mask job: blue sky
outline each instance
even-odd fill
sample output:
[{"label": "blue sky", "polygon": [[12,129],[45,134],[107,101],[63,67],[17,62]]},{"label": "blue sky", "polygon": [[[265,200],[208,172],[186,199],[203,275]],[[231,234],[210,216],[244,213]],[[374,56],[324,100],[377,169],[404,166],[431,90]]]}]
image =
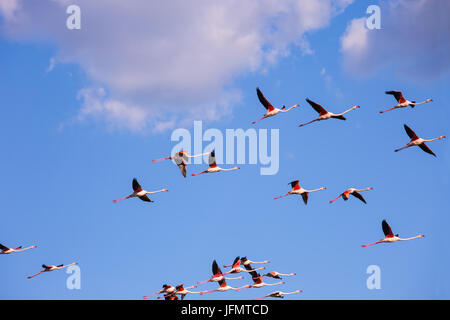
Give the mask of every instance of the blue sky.
[{"label": "blue sky", "polygon": [[[323,25],[306,25],[280,42],[258,42],[263,50],[278,49],[282,51],[273,62],[258,61],[255,69],[247,65],[246,54],[230,52],[230,71],[209,64],[210,72],[170,78],[146,88],[157,96],[159,106],[142,103],[150,96],[132,90],[126,85],[105,80],[108,76],[120,78],[122,70],[113,70],[110,75],[96,67],[102,59],[91,59],[101,49],[82,39],[87,33],[80,33],[79,52],[70,55],[64,36],[51,34],[45,26],[21,25],[22,14],[31,14],[30,3],[22,1],[13,11],[3,8],[0,23],[0,177],[1,243],[12,247],[36,244],[38,248],[19,254],[0,256],[0,299],[138,299],[157,290],[165,283],[190,285],[211,276],[211,263],[215,258],[220,265],[231,263],[238,254],[258,261],[268,259],[267,271],[296,272],[283,286],[187,297],[202,299],[252,299],[276,290],[289,291],[300,289],[304,292],[286,299],[449,299],[450,292],[447,226],[450,222],[447,205],[450,147],[447,140],[429,143],[437,159],[414,147],[396,154],[392,151],[409,141],[402,124],[407,124],[425,139],[448,134],[449,58],[440,54],[448,44],[449,32],[445,21],[424,18],[418,27],[411,18],[404,28],[425,30],[410,37],[429,39],[429,29],[439,34],[439,44],[426,51],[413,48],[405,52],[392,45],[392,31],[404,32],[391,18],[395,5],[406,5],[401,1],[382,1],[382,30],[362,32],[364,47],[349,53],[342,48],[342,37],[357,37],[362,35],[349,27],[364,16],[368,3],[347,1],[343,8],[327,0],[322,3],[336,10]],[[250,128],[250,123],[264,114],[254,91],[258,85],[274,105],[301,104],[297,109],[260,122],[255,128],[280,129],[280,169],[277,175],[260,176],[259,165],[244,165],[237,171],[183,178],[171,162],[154,164],[150,160],[168,155],[175,143],[170,141],[171,132],[177,128],[192,129],[192,120],[203,120],[204,129]],[[41,264],[67,264],[77,260],[81,269],[81,290],[68,290],[65,285],[68,273],[57,271],[28,280],[26,276],[39,272]],[[299,128],[299,124],[317,116],[305,101],[306,96],[337,113],[359,103],[361,108],[348,114],[347,121],[330,120]],[[170,192],[153,195],[154,204],[131,199],[115,205],[112,200],[130,193],[133,176],[148,190],[167,188]],[[380,222],[387,219],[394,232],[404,237],[425,233],[424,239],[366,248],[360,246],[383,238]],[[432,103],[379,115],[378,111],[394,105],[395,100],[383,91],[401,89],[412,100],[434,99]],[[311,194],[307,207],[299,197],[291,196],[276,201],[273,197],[289,192],[288,182],[297,179],[307,190],[325,186],[327,190]],[[375,190],[365,193],[367,206],[357,200],[328,202],[349,187],[364,188],[371,185]],[[80,92],[83,88],[105,88],[106,96],[98,113]],[[368,290],[366,269],[370,264],[381,267],[381,290]],[[448,3],[442,1],[436,6],[412,0],[410,10],[445,12]],[[244,273],[245,279],[229,282],[233,287],[250,283],[250,277]],[[204,170],[205,165],[190,165],[188,174]],[[207,290],[215,288],[217,284],[205,284],[195,289]],[[220,95],[219,102],[206,94],[212,90]],[[151,118],[162,109],[171,115]],[[310,52],[298,41],[298,37],[306,40]],[[434,67],[442,72],[431,74],[424,71]],[[373,43],[386,43],[390,46],[372,48]],[[305,9],[310,2],[300,1],[299,9]],[[89,7],[83,13],[87,18],[95,8]],[[48,69],[52,58],[58,60],[54,68]],[[156,88],[172,94],[167,99]],[[216,83],[217,76],[228,80]],[[204,91],[205,101],[197,98]],[[82,30],[89,32],[88,22]],[[46,17],[45,4],[41,16]]]}]

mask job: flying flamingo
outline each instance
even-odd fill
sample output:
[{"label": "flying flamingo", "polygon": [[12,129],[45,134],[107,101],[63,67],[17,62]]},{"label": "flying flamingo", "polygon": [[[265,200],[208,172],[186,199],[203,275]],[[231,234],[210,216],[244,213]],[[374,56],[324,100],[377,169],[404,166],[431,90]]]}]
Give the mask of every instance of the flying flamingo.
[{"label": "flying flamingo", "polygon": [[232,265],[232,269],[231,269],[227,272],[223,273],[223,275],[235,273],[245,272],[249,273],[255,271],[265,269],[265,267],[262,267],[254,269],[248,268],[249,267],[248,263],[247,265],[244,265],[246,269],[243,269],[241,266],[241,261],[239,256],[237,257],[236,257]]},{"label": "flying flamingo", "polygon": [[315,111],[319,113],[319,118],[317,118],[309,122],[302,124],[298,126],[301,127],[314,122],[317,121],[326,120],[332,118],[343,120],[347,120],[346,119],[343,115],[355,109],[360,108],[360,106],[356,105],[349,109],[339,114],[335,114],[327,111],[320,105],[307,98],[306,101],[312,106]]},{"label": "flying flamingo", "polygon": [[215,155],[215,151],[214,150],[210,153],[209,160],[209,167],[207,170],[197,173],[192,174],[192,176],[194,176],[206,173],[213,173],[221,171],[230,171],[238,169],[240,169],[239,167],[235,167],[227,169],[224,169],[217,166],[216,161]]},{"label": "flying flamingo", "polygon": [[254,283],[251,285],[244,286],[243,288],[238,291],[245,289],[246,288],[260,288],[265,286],[269,286],[280,285],[285,283],[286,282],[282,281],[275,283],[267,283],[263,282],[262,277],[259,273],[255,271],[251,271],[250,273],[252,277],[252,279]]},{"label": "flying flamingo", "polygon": [[296,104],[291,107],[287,109],[284,109],[287,107],[283,106],[282,108],[275,108],[265,97],[262,93],[258,87],[257,90],[257,95],[259,100],[264,107],[267,111],[265,115],[261,118],[257,120],[252,122],[252,124],[254,124],[261,120],[265,119],[266,118],[271,117],[279,113],[282,113],[287,112],[299,106],[300,105]]},{"label": "flying flamingo", "polygon": [[289,292],[276,291],[264,296],[259,298],[253,299],[251,300],[259,300],[267,297],[282,298],[286,295],[294,294],[302,292],[302,290],[295,290],[297,291]]},{"label": "flying flamingo", "polygon": [[65,268],[73,265],[77,265],[79,263],[75,262],[68,265],[64,265],[62,264],[57,266],[53,265],[48,266],[44,264],[41,266],[45,269],[43,270],[38,273],[31,276],[26,277],[29,279],[30,279],[42,273],[47,272],[48,272]]},{"label": "flying flamingo", "polygon": [[203,281],[197,282],[197,284],[201,284],[209,282],[218,282],[223,279],[229,280],[236,279],[243,279],[243,276],[235,277],[225,277],[222,272],[215,259],[212,264],[212,271],[213,275],[210,279]]},{"label": "flying flamingo", "polygon": [[301,195],[306,206],[308,200],[309,194],[309,193],[326,189],[326,187],[321,187],[317,189],[311,190],[307,190],[302,188],[299,184],[299,180],[296,180],[289,183],[290,185],[291,183],[292,190],[286,194],[278,197],[273,198],[276,199],[278,199],[286,196],[294,194],[298,194]]},{"label": "flying flamingo", "polygon": [[134,178],[132,182],[132,187],[134,191],[132,194],[119,199],[113,200],[114,204],[115,203],[125,200],[129,198],[138,197],[143,201],[148,202],[154,202],[146,195],[149,194],[153,194],[161,192],[165,192],[169,190],[167,189],[163,189],[156,191],[150,192],[142,189],[141,185],[138,182],[136,178]]},{"label": "flying flamingo", "polygon": [[209,293],[216,292],[223,292],[231,290],[240,290],[246,288],[246,286],[242,287],[237,287],[237,288],[227,285],[226,281],[227,280],[223,279],[218,282],[219,283],[219,287],[218,289],[205,291],[200,292],[200,295],[203,295]]},{"label": "flying flamingo", "polygon": [[410,147],[413,146],[418,146],[424,151],[436,157],[436,156],[433,152],[425,143],[425,142],[429,142],[446,138],[445,136],[441,136],[437,138],[431,139],[423,139],[418,137],[415,132],[411,129],[405,124],[404,123],[404,128],[411,140],[407,145],[399,149],[396,149],[395,152],[397,152]]},{"label": "flying flamingo", "polygon": [[272,272],[267,273],[261,276],[264,277],[269,277],[277,279],[282,279],[281,276],[292,276],[296,275],[296,273],[292,273],[286,274],[280,273],[276,271],[272,271]]},{"label": "flying flamingo", "polygon": [[[188,289],[194,288],[198,286],[194,285],[189,287],[184,288],[183,285],[183,284],[176,286],[176,291],[171,294],[176,295],[178,295],[177,294],[181,296],[181,300],[184,300],[184,297],[189,293],[195,294],[199,294],[202,292],[195,292],[187,290]],[[158,297],[158,299],[164,298],[162,297]],[[165,296],[164,297],[165,299]]]},{"label": "flying flamingo", "polygon": [[176,288],[170,285],[166,284],[165,283],[162,287],[163,289],[154,293],[151,295],[144,296],[144,299],[149,299],[157,295],[165,293],[167,294],[171,294],[175,292],[176,290]]},{"label": "flying flamingo", "polygon": [[371,187],[367,187],[369,188],[362,189],[358,189],[352,188],[348,189],[344,192],[334,199],[329,202],[332,203],[341,197],[346,201],[349,199],[349,195],[352,195],[360,200],[365,203],[366,203],[365,199],[363,197],[359,192],[371,190],[374,189]]},{"label": "flying flamingo", "polygon": [[0,254],[7,254],[16,253],[38,247],[35,245],[33,245],[29,247],[25,248],[22,249],[22,246],[20,246],[16,248],[10,248],[5,246],[1,244],[0,245]]},{"label": "flying flamingo", "polygon": [[[245,257],[241,257],[240,260],[241,260],[241,264],[245,266],[253,263],[254,264],[265,264],[270,262],[269,260],[261,261],[262,262],[252,261]],[[224,267],[230,267],[233,265],[224,265]]]},{"label": "flying flamingo", "polygon": [[152,160],[154,163],[166,160],[171,160],[173,159],[175,163],[179,168],[182,175],[186,178],[187,166],[188,159],[208,154],[210,153],[205,153],[196,155],[192,155],[192,156],[188,154],[188,151],[182,150],[171,156]]},{"label": "flying flamingo", "polygon": [[385,238],[370,244],[364,245],[362,245],[362,247],[366,247],[374,245],[380,243],[390,243],[398,241],[405,241],[423,237],[425,236],[422,234],[419,235],[414,237],[406,238],[399,238],[398,235],[394,235],[390,227],[387,222],[384,219],[382,222],[382,228],[385,235]]},{"label": "flying flamingo", "polygon": [[398,103],[397,105],[393,107],[386,110],[380,111],[380,113],[384,113],[398,108],[404,108],[409,106],[413,108],[418,105],[419,105],[433,101],[432,99],[428,99],[422,102],[417,103],[416,101],[412,101],[406,100],[403,96],[402,92],[394,90],[395,91],[387,91],[384,93],[389,94],[394,96]]}]

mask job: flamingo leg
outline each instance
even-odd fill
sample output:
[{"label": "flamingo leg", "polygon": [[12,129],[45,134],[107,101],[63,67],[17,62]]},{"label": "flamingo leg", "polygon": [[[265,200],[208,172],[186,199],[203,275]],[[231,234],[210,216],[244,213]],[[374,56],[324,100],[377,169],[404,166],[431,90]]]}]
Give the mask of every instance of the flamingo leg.
[{"label": "flamingo leg", "polygon": [[312,123],[319,120],[320,119],[315,119],[311,121],[303,124],[300,124],[299,127],[303,127],[304,126]]},{"label": "flamingo leg", "polygon": [[281,196],[276,197],[273,199],[277,199],[290,195],[290,193],[286,193],[288,194],[285,194]]},{"label": "flamingo leg", "polygon": [[361,246],[363,247],[367,247],[383,242],[381,241],[377,241],[375,242],[370,244],[364,245]]},{"label": "flamingo leg", "polygon": [[29,279],[30,279],[44,272],[45,271],[40,271],[40,272],[31,276],[26,277]]},{"label": "flamingo leg", "polygon": [[207,170],[197,173],[192,174],[192,176],[196,176],[204,173],[207,173]]},{"label": "flamingo leg", "polygon": [[411,145],[407,145],[403,147],[395,150],[393,151],[397,152],[405,149],[411,147]]},{"label": "flamingo leg", "polygon": [[125,200],[131,197],[131,195],[127,195],[129,196],[126,196],[122,198],[113,200],[114,203],[117,203]]},{"label": "flamingo leg", "polygon": [[329,204],[330,202],[330,204],[337,200],[338,199],[342,196],[342,194],[340,195],[334,199],[332,200],[330,200]]},{"label": "flamingo leg", "polygon": [[394,107],[384,110],[383,110],[378,113],[384,113],[398,108],[398,106],[394,106]]},{"label": "flamingo leg", "polygon": [[153,159],[152,162],[157,163],[155,162],[160,162],[165,160],[169,160],[173,158],[170,156],[168,157],[166,157],[158,159]]},{"label": "flamingo leg", "polygon": [[260,121],[264,119],[265,118],[266,118],[264,115],[263,117],[257,120],[252,122],[252,124],[255,124]]}]

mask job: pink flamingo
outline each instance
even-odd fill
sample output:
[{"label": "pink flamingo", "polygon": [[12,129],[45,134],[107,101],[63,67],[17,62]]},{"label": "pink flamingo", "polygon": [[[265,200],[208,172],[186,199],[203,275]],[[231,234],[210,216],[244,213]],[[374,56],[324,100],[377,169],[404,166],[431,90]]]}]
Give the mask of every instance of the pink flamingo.
[{"label": "pink flamingo", "polygon": [[253,299],[251,300],[258,300],[263,299],[267,297],[282,298],[286,295],[294,294],[302,292],[302,290],[295,290],[297,291],[289,292],[276,291],[264,296],[259,298]]},{"label": "pink flamingo", "polygon": [[319,118],[317,118],[309,122],[302,124],[298,126],[301,127],[307,125],[316,121],[320,121],[329,119],[331,118],[343,120],[347,120],[346,119],[343,115],[355,109],[360,108],[360,106],[356,105],[349,109],[339,114],[335,114],[327,111],[322,106],[315,102],[307,98],[306,101],[312,106],[315,111],[319,113]]},{"label": "pink flamingo", "polygon": [[311,190],[307,190],[302,188],[299,184],[299,180],[296,180],[289,183],[290,185],[291,183],[292,190],[288,192],[288,193],[281,196],[276,197],[273,199],[278,199],[286,196],[296,194],[301,195],[306,206],[309,197],[309,193],[326,189],[326,187],[321,187],[317,189]]},{"label": "pink flamingo", "polygon": [[219,283],[219,289],[204,291],[200,292],[200,295],[202,295],[214,292],[223,292],[231,290],[236,290],[234,291],[240,290],[246,288],[244,287],[239,287],[235,288],[228,285],[227,284],[225,279],[223,279],[217,282]]},{"label": "pink flamingo", "polygon": [[218,282],[223,279],[230,280],[239,279],[243,279],[243,276],[235,277],[225,277],[222,272],[215,259],[212,264],[212,271],[213,275],[210,279],[202,281],[197,282],[197,284],[201,284],[209,282]]},{"label": "pink flamingo", "polygon": [[432,99],[428,99],[422,102],[417,103],[416,101],[410,101],[405,99],[401,91],[398,91],[395,90],[391,91],[387,91],[384,93],[391,95],[393,95],[397,101],[397,105],[393,107],[386,110],[380,111],[380,113],[384,113],[398,108],[404,108],[409,106],[413,108],[418,105],[419,105],[433,101]]},{"label": "pink flamingo", "polygon": [[264,277],[269,277],[277,279],[282,279],[281,276],[295,276],[296,274],[297,273],[292,273],[286,274],[280,273],[276,271],[272,271],[272,272],[267,273],[261,276]]},{"label": "pink flamingo", "polygon": [[214,150],[210,153],[209,160],[209,167],[207,170],[197,173],[192,174],[192,176],[194,176],[206,173],[213,173],[221,171],[230,171],[240,169],[239,167],[235,167],[227,169],[224,169],[217,166],[216,161],[215,155],[215,151]]},{"label": "pink flamingo", "polygon": [[[176,286],[176,291],[175,291],[171,294],[176,295],[178,295],[177,294],[181,296],[181,300],[184,300],[184,298],[188,293],[195,294],[199,294],[202,292],[197,292],[189,291],[188,289],[194,288],[198,286],[195,285],[184,288],[183,284]],[[159,297],[156,299],[166,298],[165,296],[161,297]]]},{"label": "pink flamingo", "polygon": [[[270,262],[269,260],[261,261],[262,262],[252,261],[245,257],[241,257],[240,260],[241,260],[241,264],[245,266],[252,264],[265,264]],[[224,265],[224,267],[230,267],[233,265]]]},{"label": "pink flamingo", "polygon": [[399,238],[398,235],[394,235],[390,227],[386,221],[387,220],[383,220],[382,223],[382,228],[385,235],[385,238],[370,244],[364,245],[362,245],[362,247],[366,247],[374,245],[380,243],[390,243],[398,241],[406,241],[410,240],[424,237],[423,233],[419,235],[414,237],[406,238]]},{"label": "pink flamingo", "polygon": [[283,106],[282,108],[275,108],[265,97],[262,93],[258,87],[257,90],[257,95],[259,100],[264,107],[267,111],[265,115],[261,118],[257,120],[252,122],[252,124],[254,124],[266,118],[274,116],[279,113],[284,113],[289,111],[299,106],[298,104],[293,105],[293,106],[286,110],[284,109],[287,107]]},{"label": "pink flamingo", "polygon": [[251,271],[250,273],[252,277],[252,279],[254,283],[251,285],[244,286],[243,288],[238,291],[248,288],[260,288],[265,286],[269,286],[280,285],[285,283],[286,282],[282,281],[275,283],[267,283],[263,282],[262,277],[260,274],[255,271]]},{"label": "pink flamingo", "polygon": [[352,195],[360,200],[366,204],[366,202],[362,195],[359,192],[371,190],[374,189],[371,187],[367,187],[369,188],[362,189],[358,189],[352,188],[348,189],[333,200],[330,200],[330,203],[332,203],[341,197],[346,201],[349,199],[349,195]]},{"label": "pink flamingo", "polygon": [[163,189],[156,191],[150,192],[142,189],[141,185],[138,182],[136,178],[134,178],[132,182],[132,187],[134,191],[133,193],[129,195],[119,199],[113,200],[114,203],[116,203],[130,198],[137,197],[143,201],[148,202],[154,202],[146,195],[149,194],[153,194],[161,192],[165,192],[169,190],[167,189]]},{"label": "pink flamingo", "polygon": [[26,278],[30,279],[42,273],[47,272],[53,271],[55,270],[59,270],[73,265],[77,265],[79,263],[75,262],[68,265],[64,265],[62,264],[57,266],[53,265],[48,266],[44,264],[42,266],[43,270],[38,273],[31,276],[29,276]]},{"label": "pink flamingo", "polygon": [[192,156],[188,154],[188,151],[182,150],[171,156],[152,160],[154,163],[166,160],[171,160],[173,159],[175,163],[179,168],[182,175],[186,178],[187,168],[188,159],[208,154],[210,153],[205,153],[196,155],[192,155]]},{"label": "pink flamingo", "polygon": [[411,140],[410,141],[407,145],[399,149],[396,149],[395,152],[397,152],[410,147],[413,146],[418,146],[424,151],[436,157],[436,156],[433,152],[425,143],[425,142],[429,142],[446,138],[445,136],[441,136],[437,138],[431,139],[423,139],[418,137],[415,132],[411,129],[405,124],[404,123],[404,128]]},{"label": "pink flamingo", "polygon": [[250,269],[252,268],[248,265],[249,264],[245,265],[246,270],[241,267],[241,261],[239,256],[237,257],[236,257],[232,265],[232,269],[229,269],[231,270],[222,274],[225,275],[235,273],[245,272],[249,273],[255,271],[265,269],[265,267],[261,267],[254,269]]},{"label": "pink flamingo", "polygon": [[0,254],[7,254],[16,253],[28,250],[37,247],[36,245],[28,246],[30,247],[24,248],[22,250],[22,246],[20,246],[16,248],[10,248],[5,246],[1,244],[0,245]]},{"label": "pink flamingo", "polygon": [[165,283],[162,287],[163,289],[154,293],[153,294],[144,296],[144,299],[149,299],[157,295],[165,293],[167,294],[171,294],[175,292],[176,290],[176,288],[170,285],[166,284]]}]

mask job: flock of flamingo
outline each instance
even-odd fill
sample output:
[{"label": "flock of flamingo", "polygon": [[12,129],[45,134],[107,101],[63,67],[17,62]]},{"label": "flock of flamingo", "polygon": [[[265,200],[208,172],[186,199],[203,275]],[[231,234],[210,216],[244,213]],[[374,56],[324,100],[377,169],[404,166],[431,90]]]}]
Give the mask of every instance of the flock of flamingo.
[{"label": "flock of flamingo", "polygon": [[[158,295],[157,299],[174,300],[179,300],[178,295],[183,299],[189,293],[202,295],[214,292],[223,292],[231,290],[240,291],[250,288],[258,288],[283,284],[286,282],[282,281],[273,283],[267,283],[263,281],[263,277],[269,277],[277,279],[281,279],[281,276],[294,276],[296,273],[283,274],[276,271],[269,272],[262,275],[257,272],[259,270],[265,269],[265,267],[253,268],[250,264],[265,264],[271,262],[267,260],[259,262],[249,260],[248,258],[237,256],[232,265],[224,265],[225,268],[231,267],[231,269],[223,274],[215,259],[212,264],[212,275],[210,279],[197,282],[197,285],[193,285],[185,288],[183,283],[174,287],[165,283],[162,287],[162,289],[150,295],[144,297],[144,299],[148,299]],[[232,280],[243,279],[243,276],[233,277],[225,277],[229,274],[235,274],[245,272],[250,274],[253,282],[254,283],[238,287],[232,287],[227,284],[226,280]],[[187,290],[194,288],[201,284],[207,283],[209,282],[218,282],[219,288],[212,290],[199,291],[197,292]],[[298,290],[291,292],[276,291],[259,298],[253,299],[254,301],[268,297],[273,297],[282,298],[286,295],[288,295],[302,292],[302,290]],[[244,270],[241,265],[245,266]]]},{"label": "flock of flamingo", "polygon": [[[198,294],[202,295],[214,292],[222,292],[230,290],[239,291],[249,288],[258,288],[284,284],[284,281],[273,283],[263,283],[263,277],[268,277],[279,279],[283,276],[292,276],[296,273],[284,274],[273,271],[262,275],[256,272],[266,267],[253,269],[251,264],[266,264],[270,261],[255,262],[243,257],[236,257],[233,264],[223,266],[232,268],[223,274],[215,259],[212,264],[212,277],[206,281],[201,281],[194,285],[185,288],[183,284],[174,287],[170,285],[164,284],[163,289],[143,298],[148,299],[161,294],[158,299],[174,300],[183,299],[188,294]],[[191,175],[194,176],[207,173],[216,173],[222,171],[230,171],[239,169],[239,167],[223,168],[216,165],[215,151],[196,155],[189,155],[187,151],[182,150],[172,156],[151,160],[157,162],[171,159],[179,168],[182,175],[187,177],[187,165],[190,158],[209,155],[209,167],[205,170]],[[341,113],[336,114],[328,111],[319,104],[309,99],[305,101],[318,113],[320,117],[299,125],[301,127],[319,121],[330,119],[346,120],[344,114],[361,107],[356,105]],[[442,136],[432,139],[422,139],[409,127],[405,123],[404,128],[411,141],[404,146],[394,151],[397,152],[413,146],[418,146],[424,151],[434,156],[437,155],[424,143],[446,138]],[[147,202],[153,202],[148,195],[169,191],[165,188],[154,191],[147,191],[142,188],[135,177],[132,182],[133,193],[124,197],[114,200],[115,203],[131,198],[137,197],[141,200]],[[285,106],[276,109],[265,97],[259,88],[256,88],[258,99],[267,111],[262,118],[251,123],[254,124],[262,120],[293,109],[299,107],[298,103],[287,110]],[[401,91],[386,91],[385,93],[394,96],[397,101],[396,105],[386,110],[380,111],[382,113],[401,108],[409,107],[413,108],[418,105],[424,104],[433,101],[430,99],[420,102],[405,99]],[[376,244],[410,240],[425,237],[422,234],[408,238],[401,238],[393,233],[387,222],[383,219],[382,228],[385,238],[361,247],[368,247]],[[324,187],[308,190],[300,186],[298,179],[289,183],[292,189],[285,194],[274,198],[278,199],[290,195],[300,195],[306,206],[310,193],[327,189]],[[366,204],[366,201],[360,192],[372,190],[372,186],[363,189],[349,188],[329,202],[332,203],[340,198],[347,201],[351,195]],[[253,283],[239,287],[230,287],[225,280],[232,280],[243,279],[243,276],[235,277],[227,277],[228,274],[236,274],[241,272],[250,273]],[[43,270],[28,277],[30,279],[43,273],[61,269],[78,264],[75,262],[68,265],[42,265]],[[11,248],[0,244],[0,254],[6,254],[19,253],[36,247],[36,244],[26,248],[19,247]],[[208,282],[218,282],[220,288],[196,292],[188,290]],[[262,299],[268,297],[282,298],[286,295],[302,292],[300,289],[292,292],[275,291],[255,300]]]}]

